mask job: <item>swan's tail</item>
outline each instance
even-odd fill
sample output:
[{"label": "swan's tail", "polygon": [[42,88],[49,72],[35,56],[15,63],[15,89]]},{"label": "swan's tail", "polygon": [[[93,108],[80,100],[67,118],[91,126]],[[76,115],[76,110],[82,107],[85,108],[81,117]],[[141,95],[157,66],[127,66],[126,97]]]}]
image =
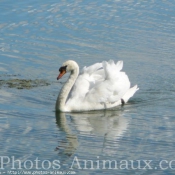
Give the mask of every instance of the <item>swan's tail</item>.
[{"label": "swan's tail", "polygon": [[129,89],[122,98],[122,104],[128,102],[129,99],[134,95],[137,90],[139,90],[139,89],[136,84],[135,86]]}]

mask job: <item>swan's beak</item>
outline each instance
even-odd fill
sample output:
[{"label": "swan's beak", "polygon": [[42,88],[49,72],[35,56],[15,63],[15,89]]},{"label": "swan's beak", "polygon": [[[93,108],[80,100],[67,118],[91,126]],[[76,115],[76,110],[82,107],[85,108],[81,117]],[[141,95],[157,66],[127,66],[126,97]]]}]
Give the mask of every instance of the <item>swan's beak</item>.
[{"label": "swan's beak", "polygon": [[57,78],[57,80],[58,80],[67,72],[63,70],[64,71],[61,71]]}]

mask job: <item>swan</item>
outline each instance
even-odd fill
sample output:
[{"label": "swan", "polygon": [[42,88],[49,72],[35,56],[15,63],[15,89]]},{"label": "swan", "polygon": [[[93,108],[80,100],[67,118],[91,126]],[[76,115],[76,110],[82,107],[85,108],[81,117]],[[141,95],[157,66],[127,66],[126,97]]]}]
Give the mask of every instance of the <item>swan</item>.
[{"label": "swan", "polygon": [[130,97],[132,97],[139,88],[135,85],[134,87],[130,88],[130,82],[128,77],[125,73],[121,71],[123,67],[123,61],[118,61],[116,64],[113,60],[105,61],[100,63],[96,63],[88,67],[85,66],[79,75],[79,67],[77,63],[73,60],[69,60],[64,62],[62,66],[60,67],[59,72],[60,72],[57,78],[58,81],[65,73],[69,72],[70,75],[67,81],[62,88],[58,96],[56,103],[56,111],[67,112],[71,112],[99,110],[111,108],[124,104],[128,101]]}]

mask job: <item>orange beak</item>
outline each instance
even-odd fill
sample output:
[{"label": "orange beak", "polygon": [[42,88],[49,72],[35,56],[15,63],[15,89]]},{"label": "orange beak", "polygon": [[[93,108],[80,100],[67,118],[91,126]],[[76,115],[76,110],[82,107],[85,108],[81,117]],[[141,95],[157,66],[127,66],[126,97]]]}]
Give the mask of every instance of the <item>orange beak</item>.
[{"label": "orange beak", "polygon": [[67,72],[64,70],[62,70],[58,76],[57,79],[58,80]]}]

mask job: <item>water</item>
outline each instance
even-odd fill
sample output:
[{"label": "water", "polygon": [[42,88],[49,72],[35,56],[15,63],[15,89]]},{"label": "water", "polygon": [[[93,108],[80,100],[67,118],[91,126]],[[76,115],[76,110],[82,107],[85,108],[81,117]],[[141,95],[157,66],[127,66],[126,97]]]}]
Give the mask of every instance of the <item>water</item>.
[{"label": "water", "polygon": [[[9,170],[28,170],[31,174],[34,170],[47,171],[39,173],[51,173],[55,169],[61,171],[72,171],[69,173],[84,174],[133,174],[137,175],[150,174],[154,175],[161,174],[173,174],[175,167],[174,155],[175,143],[174,110],[175,104],[174,100],[175,92],[175,61],[174,57],[175,53],[175,2],[168,0],[160,1],[156,0],[146,1],[128,0],[124,1],[116,0],[108,0],[84,1],[80,0],[60,1],[53,0],[47,1],[23,1],[1,0],[0,5],[0,104],[0,143],[1,173],[10,174]],[[62,85],[66,80],[67,76],[58,82],[56,79],[59,68],[66,59],[72,59],[78,62],[81,67],[105,60],[113,59],[124,61],[124,71],[128,74],[133,86],[137,83],[140,89],[126,106],[113,110],[88,113],[66,114],[55,113],[54,109],[57,95]],[[21,169],[18,161],[14,160],[21,160]],[[21,175],[27,173],[20,171]]]}]

